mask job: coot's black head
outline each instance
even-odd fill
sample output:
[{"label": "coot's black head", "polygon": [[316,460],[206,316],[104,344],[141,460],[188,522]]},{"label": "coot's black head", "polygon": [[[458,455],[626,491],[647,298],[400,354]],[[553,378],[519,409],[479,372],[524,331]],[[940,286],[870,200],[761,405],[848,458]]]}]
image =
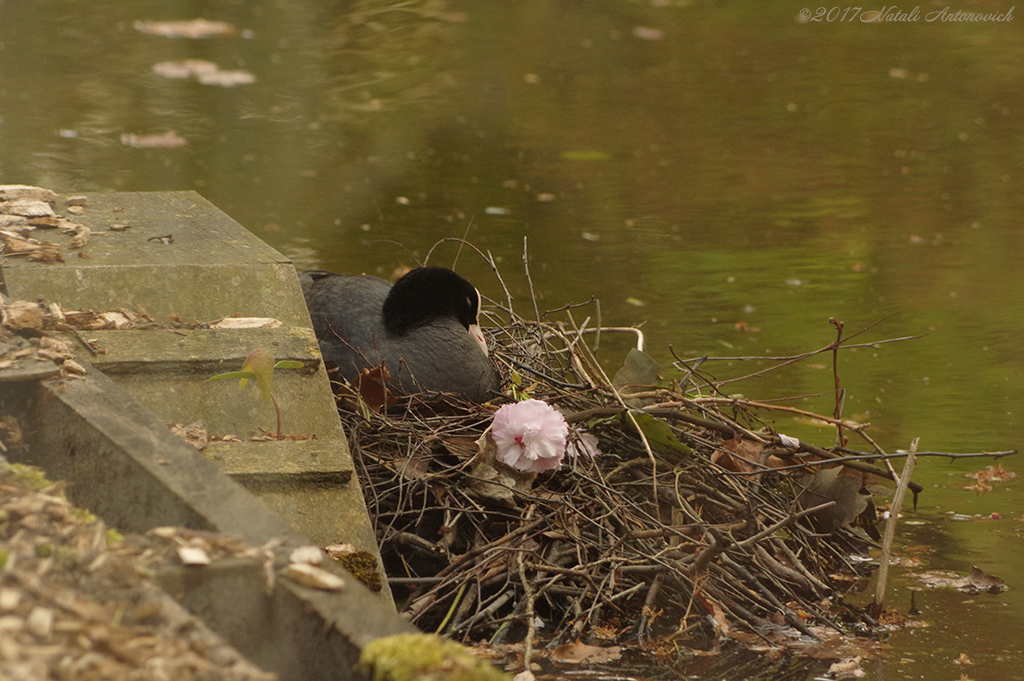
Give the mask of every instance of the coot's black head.
[{"label": "coot's black head", "polygon": [[403,335],[411,330],[440,318],[451,317],[457,320],[468,330],[477,323],[480,304],[480,294],[470,282],[448,269],[439,267],[422,267],[410,271],[392,286],[384,303],[382,313],[384,325],[388,332],[397,335]]}]

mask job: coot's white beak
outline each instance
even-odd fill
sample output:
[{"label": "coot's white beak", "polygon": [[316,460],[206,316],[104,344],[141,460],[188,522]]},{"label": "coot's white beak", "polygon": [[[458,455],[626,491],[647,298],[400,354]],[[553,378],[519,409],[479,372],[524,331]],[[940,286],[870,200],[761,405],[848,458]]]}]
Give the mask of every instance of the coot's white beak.
[{"label": "coot's white beak", "polygon": [[468,327],[468,330],[471,336],[480,346],[485,356],[489,354],[486,342],[481,327],[477,324],[473,324]]}]

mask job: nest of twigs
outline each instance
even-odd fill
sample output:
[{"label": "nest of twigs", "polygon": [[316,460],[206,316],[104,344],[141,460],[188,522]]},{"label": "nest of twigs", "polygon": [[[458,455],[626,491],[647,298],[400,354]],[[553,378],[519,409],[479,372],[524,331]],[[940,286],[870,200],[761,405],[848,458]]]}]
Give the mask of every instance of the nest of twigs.
[{"label": "nest of twigs", "polygon": [[[562,322],[527,321],[505,309],[512,321],[489,332],[492,354],[506,378],[506,395],[481,406],[438,395],[408,396],[378,412],[366,408],[346,390],[338,401],[393,591],[403,613],[419,627],[467,641],[516,642],[542,636],[552,646],[574,641],[663,641],[686,636],[725,635],[757,644],[848,630],[851,622],[875,623],[866,613],[845,609],[836,597],[864,576],[866,562],[850,557],[871,545],[873,508],[863,489],[868,473],[891,479],[890,470],[779,435],[757,417],[755,404],[729,398],[693,363],[677,362],[678,378],[663,387],[614,386],[596,362],[570,310],[561,310]],[[570,425],[570,441],[585,432],[598,437],[600,456],[567,458],[560,469],[540,474],[527,489],[507,487],[506,499],[483,494],[472,473],[479,440],[499,405],[527,396],[543,400],[560,410]],[[819,463],[845,456],[846,465]]]}]

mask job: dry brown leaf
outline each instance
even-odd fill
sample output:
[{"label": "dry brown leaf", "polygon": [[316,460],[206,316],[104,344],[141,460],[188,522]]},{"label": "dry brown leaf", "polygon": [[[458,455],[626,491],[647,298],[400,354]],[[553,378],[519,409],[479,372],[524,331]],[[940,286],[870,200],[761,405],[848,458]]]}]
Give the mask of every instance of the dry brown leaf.
[{"label": "dry brown leaf", "polygon": [[810,508],[829,501],[835,501],[835,505],[811,515],[811,519],[817,529],[822,532],[834,532],[840,528],[848,525],[867,509],[869,496],[860,494],[862,481],[859,475],[841,475],[842,468],[819,469],[815,473],[805,476],[800,480],[805,489],[800,498],[802,508]]},{"label": "dry brown leaf", "polygon": [[376,367],[362,370],[358,378],[356,387],[360,396],[370,410],[376,412],[380,412],[384,406],[395,403],[396,399],[386,385],[391,376],[383,364]]},{"label": "dry brown leaf", "polygon": [[618,660],[621,654],[621,647],[617,646],[605,647],[590,646],[581,642],[577,639],[574,643],[559,646],[552,651],[551,660],[558,663],[567,664],[579,664],[586,663],[595,664]]},{"label": "dry brown leaf", "polygon": [[[991,593],[998,593],[1007,587],[1003,579],[986,573],[976,566],[972,566],[972,570],[967,578],[968,586],[980,591],[988,591]],[[962,591],[965,587],[960,587]]]},{"label": "dry brown leaf", "polygon": [[1015,473],[1004,469],[1000,464],[994,464],[974,473],[965,474],[965,477],[976,479],[979,483],[996,482],[1002,482],[1014,479],[1016,475]]},{"label": "dry brown leaf", "polygon": [[22,185],[0,185],[0,201],[13,201],[22,200],[48,202],[56,200],[57,195],[54,191],[36,186]]}]

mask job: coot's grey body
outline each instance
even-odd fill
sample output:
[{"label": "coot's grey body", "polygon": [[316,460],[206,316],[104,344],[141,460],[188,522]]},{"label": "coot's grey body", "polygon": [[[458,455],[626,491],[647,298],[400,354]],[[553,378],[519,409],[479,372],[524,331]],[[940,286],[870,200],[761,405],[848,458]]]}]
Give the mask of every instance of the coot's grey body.
[{"label": "coot's grey body", "polygon": [[392,287],[386,280],[366,275],[342,275],[321,271],[304,272],[300,279],[313,325],[324,359],[336,363],[342,375],[354,383],[362,370],[384,364],[390,376],[392,386],[406,393],[429,391],[457,393],[475,401],[489,400],[500,387],[499,377],[487,356],[477,322],[480,295],[470,283],[449,270],[431,267],[413,270]]}]

